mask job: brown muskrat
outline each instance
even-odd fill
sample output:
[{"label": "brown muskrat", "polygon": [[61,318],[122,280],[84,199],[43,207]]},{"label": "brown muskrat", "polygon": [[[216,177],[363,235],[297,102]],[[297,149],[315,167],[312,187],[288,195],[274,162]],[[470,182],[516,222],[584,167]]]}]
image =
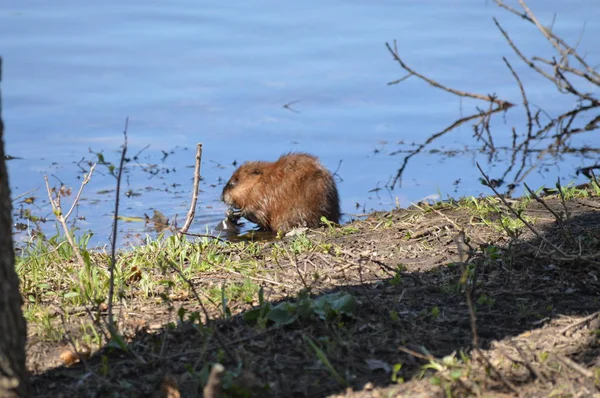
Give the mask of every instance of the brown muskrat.
[{"label": "brown muskrat", "polygon": [[340,211],[338,191],[332,174],[313,156],[301,153],[291,153],[281,156],[276,162],[256,161],[246,162],[235,171],[223,189],[222,200],[230,206],[240,210],[238,214],[255,223],[265,230],[287,232],[296,227],[316,227],[320,225],[322,216],[335,223],[339,223]]}]

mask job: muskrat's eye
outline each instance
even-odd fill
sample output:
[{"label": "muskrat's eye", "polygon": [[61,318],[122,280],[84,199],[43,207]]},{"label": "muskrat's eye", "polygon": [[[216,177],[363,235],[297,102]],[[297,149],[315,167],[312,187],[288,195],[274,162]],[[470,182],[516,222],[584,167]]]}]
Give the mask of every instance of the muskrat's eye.
[{"label": "muskrat's eye", "polygon": [[262,172],[260,169],[253,169],[251,172],[251,174],[255,175],[259,175],[263,173]]},{"label": "muskrat's eye", "polygon": [[237,179],[230,179],[226,184],[226,188],[232,188],[236,185],[237,181]]}]

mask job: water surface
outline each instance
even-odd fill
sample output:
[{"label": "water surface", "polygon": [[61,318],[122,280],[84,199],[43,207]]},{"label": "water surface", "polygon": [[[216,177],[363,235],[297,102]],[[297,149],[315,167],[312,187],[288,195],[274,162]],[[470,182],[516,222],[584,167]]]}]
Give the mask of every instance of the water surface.
[{"label": "water surface", "polygon": [[[130,157],[149,146],[127,165],[124,189],[141,195],[123,196],[121,215],[135,217],[152,216],[154,209],[183,222],[191,194],[195,143],[203,142],[202,190],[193,231],[210,232],[226,208],[219,200],[222,185],[234,169],[234,163],[254,159],[272,160],[289,151],[304,151],[319,156],[327,167],[337,171],[343,211],[348,214],[405,205],[431,195],[474,195],[491,192],[479,184],[476,159],[496,178],[508,161],[500,156],[495,163],[487,163],[484,155],[466,152],[451,157],[424,153],[412,158],[399,188],[386,190],[405,154],[389,154],[408,149],[462,117],[489,105],[475,100],[463,100],[432,87],[414,77],[394,86],[386,84],[405,75],[386,49],[385,43],[396,40],[402,58],[417,71],[454,88],[485,94],[495,93],[498,97],[521,105],[521,93],[501,57],[506,57],[520,75],[531,103],[550,115],[573,108],[574,98],[560,93],[517,58],[491,20],[496,17],[525,54],[552,57],[552,48],[535,27],[497,7],[493,2],[476,0],[456,2],[373,1],[287,2],[131,1],[124,3],[110,0],[94,5],[73,1],[34,1],[6,2],[0,12],[0,54],[5,62],[2,86],[7,153],[20,159],[8,162],[13,196],[36,197],[34,205],[23,204],[20,198],[14,204],[51,218],[42,175],[48,175],[52,184],[77,188],[84,169],[101,151],[106,160],[117,164],[125,120],[129,116],[128,140]],[[600,37],[600,3],[587,1],[536,0],[527,2],[538,17],[580,50],[592,65],[600,64],[600,49],[595,38]],[[115,178],[100,164],[78,210],[78,227],[95,231],[97,243],[107,243],[112,212]],[[566,183],[576,179],[575,169],[594,160],[571,156],[528,174],[529,186],[553,185],[559,176]],[[510,143],[513,125],[523,134],[526,120],[521,106],[493,119],[493,131],[497,145]],[[432,143],[431,149],[458,150],[477,148],[470,123]],[[121,230],[142,236],[149,231],[140,223],[121,223]],[[596,133],[577,138],[580,145],[600,146]]]}]

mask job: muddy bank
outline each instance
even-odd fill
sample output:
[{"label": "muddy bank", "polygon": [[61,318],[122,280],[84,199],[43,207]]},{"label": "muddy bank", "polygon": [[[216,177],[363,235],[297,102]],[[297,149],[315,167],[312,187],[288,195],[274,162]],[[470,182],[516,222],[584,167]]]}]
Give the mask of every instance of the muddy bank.
[{"label": "muddy bank", "polygon": [[[47,342],[33,327],[29,340],[29,367],[33,372],[34,396],[200,396],[211,364],[223,363],[222,391],[228,396],[413,396],[432,397],[488,394],[496,396],[600,396],[599,294],[600,200],[593,191],[578,190],[569,197],[547,196],[542,203],[531,200],[510,201],[513,213],[497,198],[467,199],[456,202],[377,213],[339,228],[326,228],[281,240],[251,244],[219,243],[218,254],[208,256],[205,245],[192,244],[188,254],[173,261],[183,270],[191,264],[193,254],[211,258],[210,267],[201,272],[185,274],[190,285],[176,295],[160,290],[148,295],[133,281],[117,307],[120,328],[129,344],[128,350],[104,346],[84,362],[61,367],[60,353],[70,346],[64,337]],[[71,311],[66,328],[75,341],[85,334],[81,329],[88,316],[82,308]],[[155,265],[140,269],[143,278],[158,280],[174,273]],[[236,287],[238,294],[210,296],[224,286]],[[105,316],[103,308],[91,308],[93,315]]]}]

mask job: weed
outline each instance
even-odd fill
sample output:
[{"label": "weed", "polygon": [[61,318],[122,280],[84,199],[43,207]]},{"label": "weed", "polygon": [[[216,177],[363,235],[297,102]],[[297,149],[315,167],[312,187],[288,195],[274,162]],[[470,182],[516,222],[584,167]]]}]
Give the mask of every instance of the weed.
[{"label": "weed", "polygon": [[315,353],[320,361],[334,378],[337,382],[339,384],[344,387],[348,384],[346,380],[340,376],[331,363],[328,359],[325,353],[316,345],[312,339],[306,335],[303,335],[304,340],[308,343],[310,347]]},{"label": "weed", "polygon": [[294,237],[289,246],[291,250],[294,254],[300,254],[304,252],[310,251],[314,249],[314,245],[312,241],[305,234],[301,234]]},{"label": "weed", "polygon": [[403,273],[406,269],[406,268],[403,264],[399,264],[396,268],[393,278],[389,281],[392,286],[398,286],[401,284],[402,276],[402,271]]},{"label": "weed", "polygon": [[267,320],[272,322],[277,326],[288,325],[300,318],[307,319],[315,315],[323,321],[330,321],[338,319],[343,316],[353,317],[357,310],[357,302],[354,296],[344,292],[340,292],[324,295],[312,300],[305,292],[300,294],[299,298],[296,302],[284,301],[274,306],[268,302],[264,302],[262,290],[259,290],[259,307],[245,313],[244,318],[247,322],[254,324],[258,323],[263,328]]}]

